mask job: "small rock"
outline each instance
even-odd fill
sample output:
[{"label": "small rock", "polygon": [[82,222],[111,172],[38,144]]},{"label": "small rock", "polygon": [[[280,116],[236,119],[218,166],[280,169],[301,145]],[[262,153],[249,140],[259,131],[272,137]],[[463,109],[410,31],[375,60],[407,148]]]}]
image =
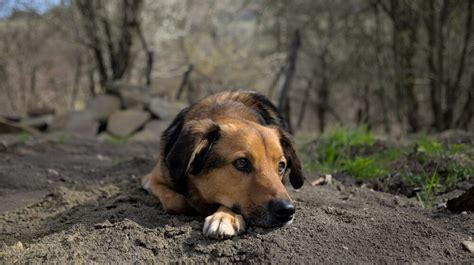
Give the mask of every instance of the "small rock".
[{"label": "small rock", "polygon": [[102,229],[111,227],[115,226],[108,220],[104,221],[105,222],[95,224],[94,227],[96,229]]},{"label": "small rock", "polygon": [[17,122],[21,121],[24,117],[24,115],[20,113],[10,112],[0,112],[0,118],[2,118],[8,121]]},{"label": "small rock", "polygon": [[4,133],[7,134],[27,132],[32,134],[37,133],[37,131],[27,126],[18,125],[0,118],[0,134]]},{"label": "small rock", "polygon": [[144,125],[146,121],[150,118],[150,113],[139,110],[125,110],[123,111],[119,111],[114,113],[109,117],[108,122],[107,131],[116,136],[124,137],[128,136],[135,131]]},{"label": "small rock", "polygon": [[51,115],[46,115],[35,117],[29,117],[24,119],[19,123],[23,126],[30,127],[43,131],[49,128],[49,125],[53,122],[54,118],[54,116],[50,114]]},{"label": "small rock", "polygon": [[447,201],[447,208],[451,211],[455,212],[470,211],[474,211],[474,186],[465,192],[460,196],[456,198],[451,199]]},{"label": "small rock", "polygon": [[149,94],[150,90],[146,86],[142,86],[132,85],[125,83],[117,81],[106,84],[106,90],[112,93],[120,96],[122,105],[128,109],[134,108],[135,109],[142,109],[144,105],[148,103],[150,98]]},{"label": "small rock", "polygon": [[474,253],[474,242],[472,241],[463,241],[462,244],[464,248],[472,253]]},{"label": "small rock", "polygon": [[133,142],[142,142],[155,141],[159,141],[160,139],[160,134],[156,134],[156,133],[147,129],[145,129],[143,130],[138,132],[128,139],[128,141]]},{"label": "small rock", "polygon": [[170,120],[174,118],[186,105],[180,102],[170,102],[158,97],[153,97],[155,98],[152,98],[148,107],[149,109],[154,115],[163,120]]},{"label": "small rock", "polygon": [[328,174],[326,174],[325,177],[325,183],[331,185],[332,183],[332,175]]},{"label": "small rock", "polygon": [[84,111],[74,112],[68,114],[66,118],[64,130],[77,136],[85,137],[90,138],[94,137],[98,132],[99,124],[94,118],[94,117],[90,112]]},{"label": "small rock", "polygon": [[311,183],[312,186],[316,186],[323,185],[325,181],[325,178],[323,177],[321,177],[312,182]]},{"label": "small rock", "polygon": [[13,247],[12,245],[13,250],[17,252],[19,252],[24,250],[24,247],[21,241],[18,241]]},{"label": "small rock", "polygon": [[97,137],[97,140],[101,142],[106,142],[112,139],[113,138],[109,133],[105,132],[101,132]]},{"label": "small rock", "polygon": [[171,123],[171,120],[151,120],[146,124],[144,128],[145,130],[149,130],[160,136],[168,127]]},{"label": "small rock", "polygon": [[120,98],[116,96],[112,95],[99,95],[94,98],[88,102],[87,106],[87,110],[91,113],[92,113],[93,117],[98,120],[105,120],[114,112],[119,110],[121,106]]},{"label": "small rock", "polygon": [[316,186],[328,184],[332,184],[332,175],[328,174],[327,174],[323,177],[321,177],[317,179],[311,183],[312,186]]},{"label": "small rock", "polygon": [[48,174],[52,175],[53,176],[59,176],[59,172],[57,170],[53,169],[49,168],[51,169],[47,169]]},{"label": "small rock", "polygon": [[112,159],[110,157],[102,155],[103,154],[97,154],[97,159],[101,161],[111,161]]}]

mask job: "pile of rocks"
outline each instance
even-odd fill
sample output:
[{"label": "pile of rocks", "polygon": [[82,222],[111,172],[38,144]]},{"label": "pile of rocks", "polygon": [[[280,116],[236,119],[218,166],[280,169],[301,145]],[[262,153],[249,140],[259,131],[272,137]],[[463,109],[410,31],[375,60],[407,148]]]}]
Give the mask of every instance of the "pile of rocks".
[{"label": "pile of rocks", "polygon": [[25,131],[32,133],[39,131],[62,131],[82,137],[91,138],[97,137],[101,141],[115,140],[126,141],[158,141],[163,130],[164,131],[178,112],[187,105],[180,102],[169,102],[157,96],[151,97],[140,91],[122,89],[117,93],[103,94],[95,97],[88,101],[84,110],[71,112],[60,115],[54,115],[50,114],[37,117],[31,117],[12,119],[12,117],[0,119],[0,132],[3,127],[7,133],[15,133]]}]

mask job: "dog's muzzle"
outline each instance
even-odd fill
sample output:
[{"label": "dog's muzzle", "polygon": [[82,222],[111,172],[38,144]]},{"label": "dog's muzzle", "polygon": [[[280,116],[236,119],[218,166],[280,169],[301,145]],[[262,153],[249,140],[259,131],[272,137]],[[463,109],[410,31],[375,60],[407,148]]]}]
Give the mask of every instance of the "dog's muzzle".
[{"label": "dog's muzzle", "polygon": [[288,200],[282,199],[272,199],[267,205],[267,207],[263,207],[255,211],[250,217],[248,221],[252,224],[257,226],[266,227],[279,227],[291,224],[293,221],[295,212],[295,208],[292,203]]},{"label": "dog's muzzle", "polygon": [[273,219],[274,219],[280,223],[284,224],[292,220],[294,216],[295,210],[294,206],[287,200],[273,199],[275,200],[271,200],[268,206],[270,214],[271,214]]}]

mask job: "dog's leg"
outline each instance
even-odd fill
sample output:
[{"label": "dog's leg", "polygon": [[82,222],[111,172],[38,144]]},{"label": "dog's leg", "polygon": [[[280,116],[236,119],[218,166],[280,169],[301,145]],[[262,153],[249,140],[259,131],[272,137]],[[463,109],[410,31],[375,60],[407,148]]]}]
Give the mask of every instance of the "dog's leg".
[{"label": "dog's leg", "polygon": [[165,184],[161,183],[158,177],[152,174],[156,174],[154,170],[153,172],[145,176],[142,180],[142,187],[146,190],[150,192],[154,195],[159,199],[162,206],[165,211],[171,213],[187,213],[192,212],[192,208],[189,205],[184,195],[178,193],[170,188]]},{"label": "dog's leg", "polygon": [[209,237],[221,239],[222,238],[229,238],[236,235],[243,233],[245,230],[245,222],[242,215],[237,214],[228,208],[224,206],[220,206],[218,210],[213,214],[205,218],[203,230],[204,235]]}]

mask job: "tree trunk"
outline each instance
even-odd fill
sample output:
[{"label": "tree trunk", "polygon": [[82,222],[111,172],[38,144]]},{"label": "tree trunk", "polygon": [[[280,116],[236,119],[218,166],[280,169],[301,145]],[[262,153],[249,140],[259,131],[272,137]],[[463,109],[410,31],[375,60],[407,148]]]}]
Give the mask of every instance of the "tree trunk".
[{"label": "tree trunk", "polygon": [[74,76],[72,87],[71,99],[70,104],[70,109],[74,109],[75,101],[76,103],[77,96],[79,89],[79,83],[81,78],[82,72],[82,60],[80,55],[78,55],[76,59],[76,70]]},{"label": "tree trunk", "polygon": [[96,92],[95,86],[94,73],[93,69],[90,69],[88,72],[89,87],[90,95],[93,97],[95,97],[97,93]]},{"label": "tree trunk", "polygon": [[384,68],[382,49],[381,36],[381,25],[379,9],[378,2],[375,2],[373,5],[374,14],[375,18],[375,39],[376,61],[377,65],[376,69],[377,75],[377,83],[376,94],[379,99],[383,125],[385,133],[390,133],[390,128],[388,119],[387,114],[386,99],[383,76]]},{"label": "tree trunk", "polygon": [[456,127],[461,128],[465,130],[468,130],[469,124],[473,118],[474,116],[474,73],[471,73],[471,78],[470,85],[467,90],[468,92],[467,98],[462,108],[461,109],[461,113],[458,118],[456,122]]},{"label": "tree trunk", "polygon": [[[132,32],[135,28],[139,29],[139,15],[142,5],[143,0],[122,0],[118,5],[120,14],[118,27],[112,26],[113,20],[107,18],[98,12],[105,9],[101,1],[79,0],[75,1],[78,10],[82,18],[83,26],[88,42],[85,46],[92,50],[99,73],[101,86],[106,87],[109,81],[113,81],[120,80],[130,68],[131,54],[131,50],[133,42],[133,36]],[[147,80],[147,86],[151,83],[150,73],[153,62],[153,55],[151,51],[147,50],[147,66],[146,70]],[[119,32],[115,34],[111,30],[115,28],[119,28]],[[98,36],[105,32],[105,41]],[[142,46],[145,40],[142,33],[142,42]],[[108,62],[106,62],[106,55],[108,55]],[[106,67],[108,66],[110,71]]]},{"label": "tree trunk", "polygon": [[317,112],[319,129],[321,133],[324,132],[326,124],[326,115],[328,96],[328,89],[327,78],[323,77],[322,83],[320,89],[319,87],[318,95],[318,99]]},{"label": "tree trunk", "polygon": [[290,112],[290,100],[288,94],[291,88],[291,83],[295,72],[298,52],[301,45],[301,39],[300,35],[299,30],[295,30],[293,38],[288,54],[286,71],[284,73],[284,80],[281,91],[279,99],[278,104],[279,109],[283,116],[286,120],[288,124],[289,132],[291,133],[293,132],[290,118],[291,113]]},{"label": "tree trunk", "polygon": [[369,91],[369,87],[366,83],[363,88],[362,95],[360,95],[361,106],[359,108],[357,115],[357,124],[362,125],[367,125],[369,129],[371,128],[370,117],[370,110]]},{"label": "tree trunk", "polygon": [[36,89],[37,74],[38,66],[34,65],[32,69],[30,75],[30,93],[28,108],[29,110],[33,110],[35,108],[34,104],[38,101],[36,90]]},{"label": "tree trunk", "polygon": [[310,97],[310,93],[312,86],[312,80],[308,80],[307,83],[304,93],[304,96],[302,104],[300,110],[297,123],[297,127],[299,130],[302,126],[302,125],[306,111],[307,105]]},{"label": "tree trunk", "polygon": [[10,87],[9,76],[7,70],[7,68],[5,64],[0,64],[0,80],[3,82],[0,82],[0,86],[3,87],[3,91],[4,90],[6,95],[7,95],[8,100],[11,110],[14,111],[17,109],[15,102],[15,99],[11,91]]},{"label": "tree trunk", "polygon": [[394,57],[394,61],[397,104],[399,107],[398,118],[401,123],[406,118],[408,125],[408,132],[415,132],[419,130],[419,125],[418,110],[419,106],[414,89],[414,67],[412,61],[416,52],[418,16],[414,10],[404,1],[391,0],[391,9],[389,14],[392,19],[393,25],[393,33],[392,46]]},{"label": "tree trunk", "polygon": [[193,64],[189,64],[188,68],[184,74],[180,85],[177,91],[175,99],[178,100],[180,99],[185,88],[188,87],[189,90],[189,83],[191,82],[190,77],[192,70],[193,72],[194,66]]},{"label": "tree trunk", "polygon": [[[465,71],[464,72],[467,48],[470,41],[471,36],[472,32],[473,14],[473,1],[468,1],[467,5],[468,13],[466,19],[464,40],[459,62],[456,74],[455,80],[448,90],[447,97],[447,106],[449,106],[446,111],[445,120],[446,124],[449,122],[450,127],[455,126],[458,122],[454,120],[454,108],[457,104],[461,90],[460,88],[461,80]],[[474,82],[472,75],[471,77],[471,86],[469,90],[468,88],[467,102],[469,105],[469,98],[472,102],[473,85],[472,82]],[[464,112],[464,108],[463,111],[460,115],[461,117]],[[469,120],[465,126],[467,128]],[[472,105],[471,108],[472,111]]]}]

